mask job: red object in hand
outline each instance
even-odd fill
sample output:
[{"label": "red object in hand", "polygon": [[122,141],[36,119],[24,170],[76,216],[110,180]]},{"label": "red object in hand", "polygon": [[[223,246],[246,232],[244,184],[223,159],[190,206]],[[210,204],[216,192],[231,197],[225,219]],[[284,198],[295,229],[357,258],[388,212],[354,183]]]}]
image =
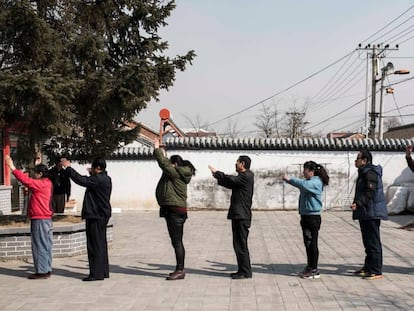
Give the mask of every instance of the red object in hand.
[{"label": "red object in hand", "polygon": [[166,120],[170,118],[170,113],[168,109],[164,108],[160,110],[159,115],[162,120]]}]

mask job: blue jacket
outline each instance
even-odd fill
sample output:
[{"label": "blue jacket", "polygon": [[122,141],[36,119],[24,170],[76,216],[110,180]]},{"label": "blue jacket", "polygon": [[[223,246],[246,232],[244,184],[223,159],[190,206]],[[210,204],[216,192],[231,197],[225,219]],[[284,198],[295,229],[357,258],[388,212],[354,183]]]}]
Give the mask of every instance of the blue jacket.
[{"label": "blue jacket", "polygon": [[301,179],[293,177],[287,182],[295,187],[299,188],[300,192],[299,201],[299,211],[300,215],[320,215],[322,208],[322,194],[324,186],[322,181],[319,176],[314,176],[310,179]]},{"label": "blue jacket", "polygon": [[388,220],[388,215],[383,188],[382,177],[382,167],[368,164],[363,167],[358,169],[358,177],[356,183],[356,187],[354,201],[358,207],[353,213],[353,219],[367,220],[374,219]]}]

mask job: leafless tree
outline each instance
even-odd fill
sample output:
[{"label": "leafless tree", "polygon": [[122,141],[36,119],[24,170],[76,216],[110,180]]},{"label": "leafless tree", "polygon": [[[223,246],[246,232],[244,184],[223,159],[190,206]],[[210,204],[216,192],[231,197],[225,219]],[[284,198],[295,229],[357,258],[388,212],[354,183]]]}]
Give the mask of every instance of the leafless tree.
[{"label": "leafless tree", "polygon": [[199,115],[198,114],[194,117],[191,117],[184,115],[184,117],[187,122],[191,128],[194,133],[198,134],[203,130],[208,130],[209,124],[207,121],[203,121]]},{"label": "leafless tree", "polygon": [[305,109],[299,110],[294,108],[285,114],[287,115],[286,122],[286,136],[290,138],[296,138],[303,137],[305,132],[304,129],[308,122],[305,121],[306,115],[306,111]]},{"label": "leafless tree", "polygon": [[259,130],[259,135],[267,138],[276,137],[280,137],[279,129],[278,126],[279,124],[277,107],[276,105],[268,106],[263,104],[261,109],[261,113],[257,116],[254,124]]},{"label": "leafless tree", "polygon": [[394,117],[390,117],[392,118],[386,118],[384,121],[384,130],[388,130],[395,127],[401,126],[401,123],[398,118]]},{"label": "leafless tree", "polygon": [[226,137],[235,138],[239,135],[241,131],[238,127],[238,120],[234,121],[231,119],[229,119],[226,130],[225,131],[225,135]]}]

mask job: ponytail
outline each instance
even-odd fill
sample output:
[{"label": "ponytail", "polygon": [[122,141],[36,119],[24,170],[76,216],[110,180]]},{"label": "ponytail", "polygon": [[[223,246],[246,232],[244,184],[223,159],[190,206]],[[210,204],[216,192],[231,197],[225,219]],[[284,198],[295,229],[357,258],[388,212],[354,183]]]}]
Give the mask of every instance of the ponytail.
[{"label": "ponytail", "polygon": [[329,183],[329,177],[325,168],[321,165],[313,161],[308,161],[304,163],[304,168],[306,168],[314,172],[314,175],[320,177],[324,185],[328,185]]}]

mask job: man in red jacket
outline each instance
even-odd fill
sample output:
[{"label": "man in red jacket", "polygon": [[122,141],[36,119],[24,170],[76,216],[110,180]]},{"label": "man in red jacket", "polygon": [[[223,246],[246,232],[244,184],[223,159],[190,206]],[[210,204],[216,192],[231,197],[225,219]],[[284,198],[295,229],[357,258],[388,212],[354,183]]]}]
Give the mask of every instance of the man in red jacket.
[{"label": "man in red jacket", "polygon": [[29,279],[44,279],[50,277],[52,269],[52,241],[53,235],[52,218],[53,212],[51,207],[52,189],[52,183],[48,176],[48,169],[45,165],[41,164],[36,165],[34,169],[34,178],[30,178],[24,173],[16,168],[11,157],[6,155],[5,160],[6,164],[11,170],[16,179],[24,185],[32,192],[28,204],[28,216],[31,221],[31,243],[33,260],[35,269],[35,273],[28,276]]}]

